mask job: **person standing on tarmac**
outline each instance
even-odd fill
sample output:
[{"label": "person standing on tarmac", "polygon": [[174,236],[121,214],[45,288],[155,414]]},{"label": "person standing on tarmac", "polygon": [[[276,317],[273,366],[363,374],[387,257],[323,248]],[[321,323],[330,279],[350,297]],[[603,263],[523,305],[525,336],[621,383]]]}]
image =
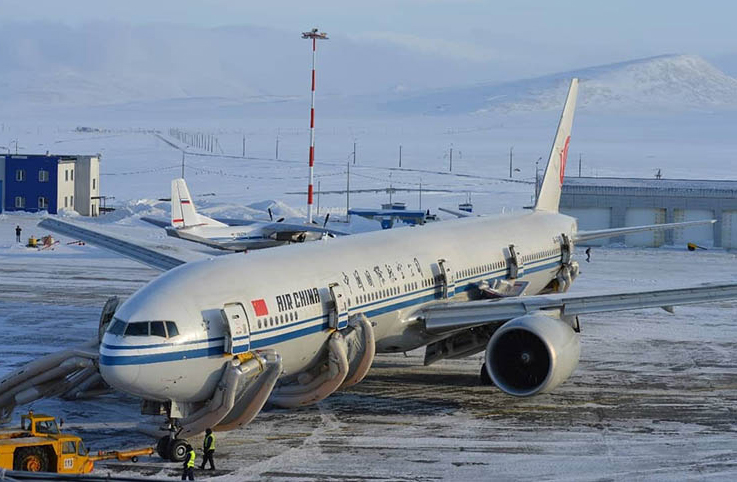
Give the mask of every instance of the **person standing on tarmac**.
[{"label": "person standing on tarmac", "polygon": [[18,224],[15,229],[16,238],[16,242],[19,243],[21,242],[21,235],[22,229]]},{"label": "person standing on tarmac", "polygon": [[206,428],[206,435],[203,444],[203,448],[204,456],[203,461],[200,467],[203,471],[205,469],[205,465],[209,460],[210,466],[210,470],[215,470],[215,466],[213,456],[215,449],[215,438],[211,428]]},{"label": "person standing on tarmac", "polygon": [[183,470],[181,480],[187,480],[194,481],[194,472],[196,453],[192,446],[188,444],[186,447],[187,451],[184,459],[183,466]]}]

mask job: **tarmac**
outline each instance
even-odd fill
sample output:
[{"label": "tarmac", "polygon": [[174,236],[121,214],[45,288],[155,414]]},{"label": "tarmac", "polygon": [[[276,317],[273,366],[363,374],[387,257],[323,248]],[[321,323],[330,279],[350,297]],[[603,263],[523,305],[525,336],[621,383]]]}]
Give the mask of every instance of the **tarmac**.
[{"label": "tarmac", "polygon": [[[462,360],[448,360],[426,367],[422,365],[422,351],[378,356],[366,380],[313,406],[295,410],[267,409],[242,430],[217,434],[216,472],[197,472],[198,479],[229,480],[617,480],[737,480],[737,302],[677,307],[674,316],[661,310],[643,310],[582,317],[582,357],[576,373],[552,393],[529,398],[514,398],[479,383],[480,355]],[[157,273],[116,257],[98,254],[88,260],[82,247],[70,253],[3,253],[0,257],[0,377],[41,354],[84,342],[96,334],[99,311],[109,295],[127,296]],[[666,249],[594,249],[591,264],[582,263],[582,276],[574,285],[574,291],[650,288],[692,284],[710,279],[735,282],[737,256],[719,250],[695,254]],[[51,400],[34,403],[33,409],[64,417],[64,429],[79,433],[93,450],[147,445],[154,442],[134,429],[143,419],[136,398],[115,394],[88,401],[70,402]],[[179,477],[180,464],[166,463],[154,456],[135,464],[99,463],[97,472],[132,476]]]}]

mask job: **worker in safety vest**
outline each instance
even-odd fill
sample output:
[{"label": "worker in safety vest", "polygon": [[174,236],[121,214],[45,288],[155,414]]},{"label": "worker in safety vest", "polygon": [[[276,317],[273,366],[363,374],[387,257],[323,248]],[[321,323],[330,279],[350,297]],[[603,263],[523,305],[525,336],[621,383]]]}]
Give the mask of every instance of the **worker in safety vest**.
[{"label": "worker in safety vest", "polygon": [[210,465],[210,470],[214,470],[215,466],[213,456],[215,449],[215,438],[213,433],[211,429],[207,427],[206,431],[206,435],[204,439],[203,446],[204,457],[200,468],[204,470],[207,462],[209,461]]},{"label": "worker in safety vest", "polygon": [[186,447],[187,451],[184,460],[183,466],[183,470],[181,480],[194,480],[194,471],[196,454],[192,446],[188,444]]}]

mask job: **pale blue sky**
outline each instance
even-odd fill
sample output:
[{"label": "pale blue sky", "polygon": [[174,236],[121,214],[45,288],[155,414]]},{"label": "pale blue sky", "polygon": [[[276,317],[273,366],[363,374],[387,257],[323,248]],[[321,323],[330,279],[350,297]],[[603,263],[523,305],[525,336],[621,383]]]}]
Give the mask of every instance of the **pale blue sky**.
[{"label": "pale blue sky", "polygon": [[342,39],[400,47],[405,50],[454,61],[454,69],[463,64],[487,80],[498,80],[529,76],[668,53],[689,53],[702,55],[730,73],[737,71],[737,36],[735,25],[737,2],[709,0],[616,0],[612,1],[580,0],[541,1],[525,0],[494,1],[474,0],[392,0],[338,1],[279,0],[267,1],[219,0],[202,1],[182,0],[127,0],[114,2],[101,0],[0,0],[0,29],[3,21],[48,21],[80,26],[99,21],[114,20],[132,24],[175,23],[207,28],[228,25],[252,25],[298,33],[316,25],[338,41]]}]

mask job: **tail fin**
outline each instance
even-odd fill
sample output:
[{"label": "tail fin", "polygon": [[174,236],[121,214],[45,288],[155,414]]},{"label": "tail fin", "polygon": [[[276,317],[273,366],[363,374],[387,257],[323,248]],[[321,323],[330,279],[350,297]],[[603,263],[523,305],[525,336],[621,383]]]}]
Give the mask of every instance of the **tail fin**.
[{"label": "tail fin", "polygon": [[554,212],[558,212],[562,185],[563,183],[574,114],[578,91],[578,78],[573,78],[571,83],[558,127],[536,203],[535,209]]},{"label": "tail fin", "polygon": [[171,184],[171,223],[173,227],[178,228],[207,225],[208,226],[227,226],[227,225],[197,213],[186,183],[184,179],[174,179]]}]

